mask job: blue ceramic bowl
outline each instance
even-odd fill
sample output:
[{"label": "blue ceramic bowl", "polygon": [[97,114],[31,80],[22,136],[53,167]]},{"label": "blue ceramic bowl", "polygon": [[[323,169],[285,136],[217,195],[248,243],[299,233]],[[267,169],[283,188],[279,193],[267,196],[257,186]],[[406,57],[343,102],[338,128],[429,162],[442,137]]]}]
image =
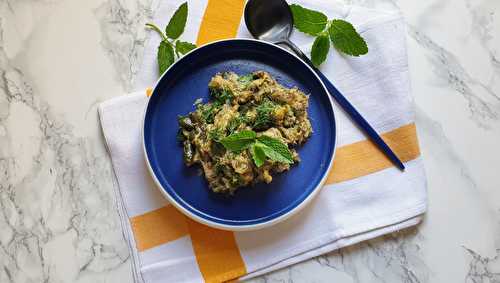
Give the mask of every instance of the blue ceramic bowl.
[{"label": "blue ceramic bowl", "polygon": [[[332,100],[320,79],[313,70],[296,56],[283,48],[261,41],[246,39],[233,39],[210,43],[194,50],[183,57],[170,67],[159,80],[148,103],[144,116],[143,139],[145,155],[149,169],[160,190],[169,201],[182,212],[194,220],[216,228],[235,231],[259,229],[279,222],[291,216],[305,206],[320,190],[332,165],[336,142],[336,126]],[[208,82],[217,72],[230,71],[240,74],[244,74],[261,69],[268,72],[281,84],[287,87],[296,86],[305,93],[310,95],[309,104],[309,114],[314,133],[304,145],[298,148],[301,162],[291,167],[289,171],[273,176],[272,183],[237,189],[236,194],[230,197],[212,192],[197,166],[188,167],[183,163],[182,148],[176,138],[178,128],[177,117],[194,110],[193,102],[200,97],[206,102],[209,98]]]}]

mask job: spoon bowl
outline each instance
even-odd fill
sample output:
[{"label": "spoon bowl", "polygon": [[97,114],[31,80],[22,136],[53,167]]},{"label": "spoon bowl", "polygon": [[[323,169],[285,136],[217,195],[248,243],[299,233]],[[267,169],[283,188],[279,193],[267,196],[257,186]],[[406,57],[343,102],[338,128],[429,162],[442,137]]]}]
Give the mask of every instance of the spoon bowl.
[{"label": "spoon bowl", "polygon": [[245,23],[247,28],[254,38],[276,44],[283,45],[290,49],[305,62],[310,66],[315,68],[309,58],[292,42],[289,39],[293,29],[293,16],[290,8],[285,0],[248,0],[244,12]]},{"label": "spoon bowl", "polygon": [[274,43],[279,43],[288,40],[293,28],[293,17],[286,1],[280,0],[250,0],[245,7],[244,17],[246,26],[254,38]]}]

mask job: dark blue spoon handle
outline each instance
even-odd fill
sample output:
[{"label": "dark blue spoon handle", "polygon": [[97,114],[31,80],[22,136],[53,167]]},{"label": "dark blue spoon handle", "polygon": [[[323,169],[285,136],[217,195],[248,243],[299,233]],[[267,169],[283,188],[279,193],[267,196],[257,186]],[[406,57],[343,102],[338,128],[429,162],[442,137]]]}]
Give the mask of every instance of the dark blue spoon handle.
[{"label": "dark blue spoon handle", "polygon": [[311,61],[293,42],[287,40],[279,43],[287,45],[291,49],[316,72],[323,82],[330,94],[351,118],[365,133],[385,154],[399,169],[403,170],[406,168],[401,161],[375,130],[361,115],[355,108],[339,91],[321,71],[315,67]]},{"label": "dark blue spoon handle", "polygon": [[316,72],[321,79],[325,85],[328,91],[337,102],[345,111],[351,118],[367,135],[385,154],[399,169],[403,170],[406,168],[397,156],[373,128],[361,115],[354,107],[338,90],[322,73],[322,72],[315,68]]}]

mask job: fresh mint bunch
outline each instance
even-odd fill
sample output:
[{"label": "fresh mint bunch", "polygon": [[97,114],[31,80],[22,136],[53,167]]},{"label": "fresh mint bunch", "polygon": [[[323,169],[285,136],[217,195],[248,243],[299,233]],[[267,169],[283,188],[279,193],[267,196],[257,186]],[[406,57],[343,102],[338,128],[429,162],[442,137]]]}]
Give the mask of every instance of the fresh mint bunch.
[{"label": "fresh mint bunch", "polygon": [[167,25],[164,32],[159,27],[152,23],[147,23],[146,26],[158,32],[162,39],[162,40],[158,48],[157,58],[158,62],[160,76],[166,71],[169,66],[173,64],[176,59],[192,50],[197,46],[191,43],[182,41],[178,39],[184,31],[188,14],[188,5],[186,1],[177,9]]},{"label": "fresh mint bunch", "polygon": [[330,48],[330,41],[337,50],[351,56],[359,56],[368,53],[368,47],[365,41],[350,22],[339,19],[328,20],[327,16],[320,12],[305,8],[296,4],[290,5],[293,16],[295,28],[302,32],[316,37],[311,50],[311,60],[315,66],[319,66],[325,61]]},{"label": "fresh mint bunch", "polygon": [[262,166],[267,158],[271,160],[283,163],[293,164],[293,158],[292,154],[288,148],[288,146],[281,141],[277,139],[263,135],[257,137],[256,133],[251,130],[245,130],[232,134],[219,140],[220,143],[228,150],[234,152],[238,152],[242,150],[249,149],[255,164],[258,167]]}]

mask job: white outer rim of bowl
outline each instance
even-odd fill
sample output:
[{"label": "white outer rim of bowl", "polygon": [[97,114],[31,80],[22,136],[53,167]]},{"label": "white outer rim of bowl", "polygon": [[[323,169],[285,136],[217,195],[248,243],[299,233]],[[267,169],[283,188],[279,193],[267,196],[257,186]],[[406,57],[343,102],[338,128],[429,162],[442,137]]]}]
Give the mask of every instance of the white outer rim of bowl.
[{"label": "white outer rim of bowl", "polygon": [[[338,133],[337,120],[335,114],[333,101],[331,96],[322,81],[313,69],[298,56],[286,49],[278,45],[260,40],[243,38],[234,38],[232,39],[225,39],[211,42],[203,45],[187,53],[183,57],[200,48],[221,42],[230,41],[247,41],[263,43],[280,49],[295,57],[312,72],[323,88],[328,95],[328,99],[332,109],[335,126],[335,140],[334,149],[326,171],[318,184],[313,190],[301,203],[284,214],[278,217],[268,221],[256,224],[246,225],[228,225],[210,221],[194,214],[193,214],[176,201],[173,197],[168,194],[159,181],[152,168],[146,151],[144,134],[145,118],[149,103],[149,97],[143,112],[141,134],[143,151],[148,170],[153,178],[157,188],[170,203],[185,215],[195,221],[213,228],[231,231],[248,231],[257,230],[274,225],[287,219],[299,212],[316,196],[323,187],[333,164],[334,159],[337,147],[338,138],[337,131]],[[156,82],[152,92],[153,93],[164,75],[176,64],[181,61],[182,58],[172,64],[160,77]]]}]

